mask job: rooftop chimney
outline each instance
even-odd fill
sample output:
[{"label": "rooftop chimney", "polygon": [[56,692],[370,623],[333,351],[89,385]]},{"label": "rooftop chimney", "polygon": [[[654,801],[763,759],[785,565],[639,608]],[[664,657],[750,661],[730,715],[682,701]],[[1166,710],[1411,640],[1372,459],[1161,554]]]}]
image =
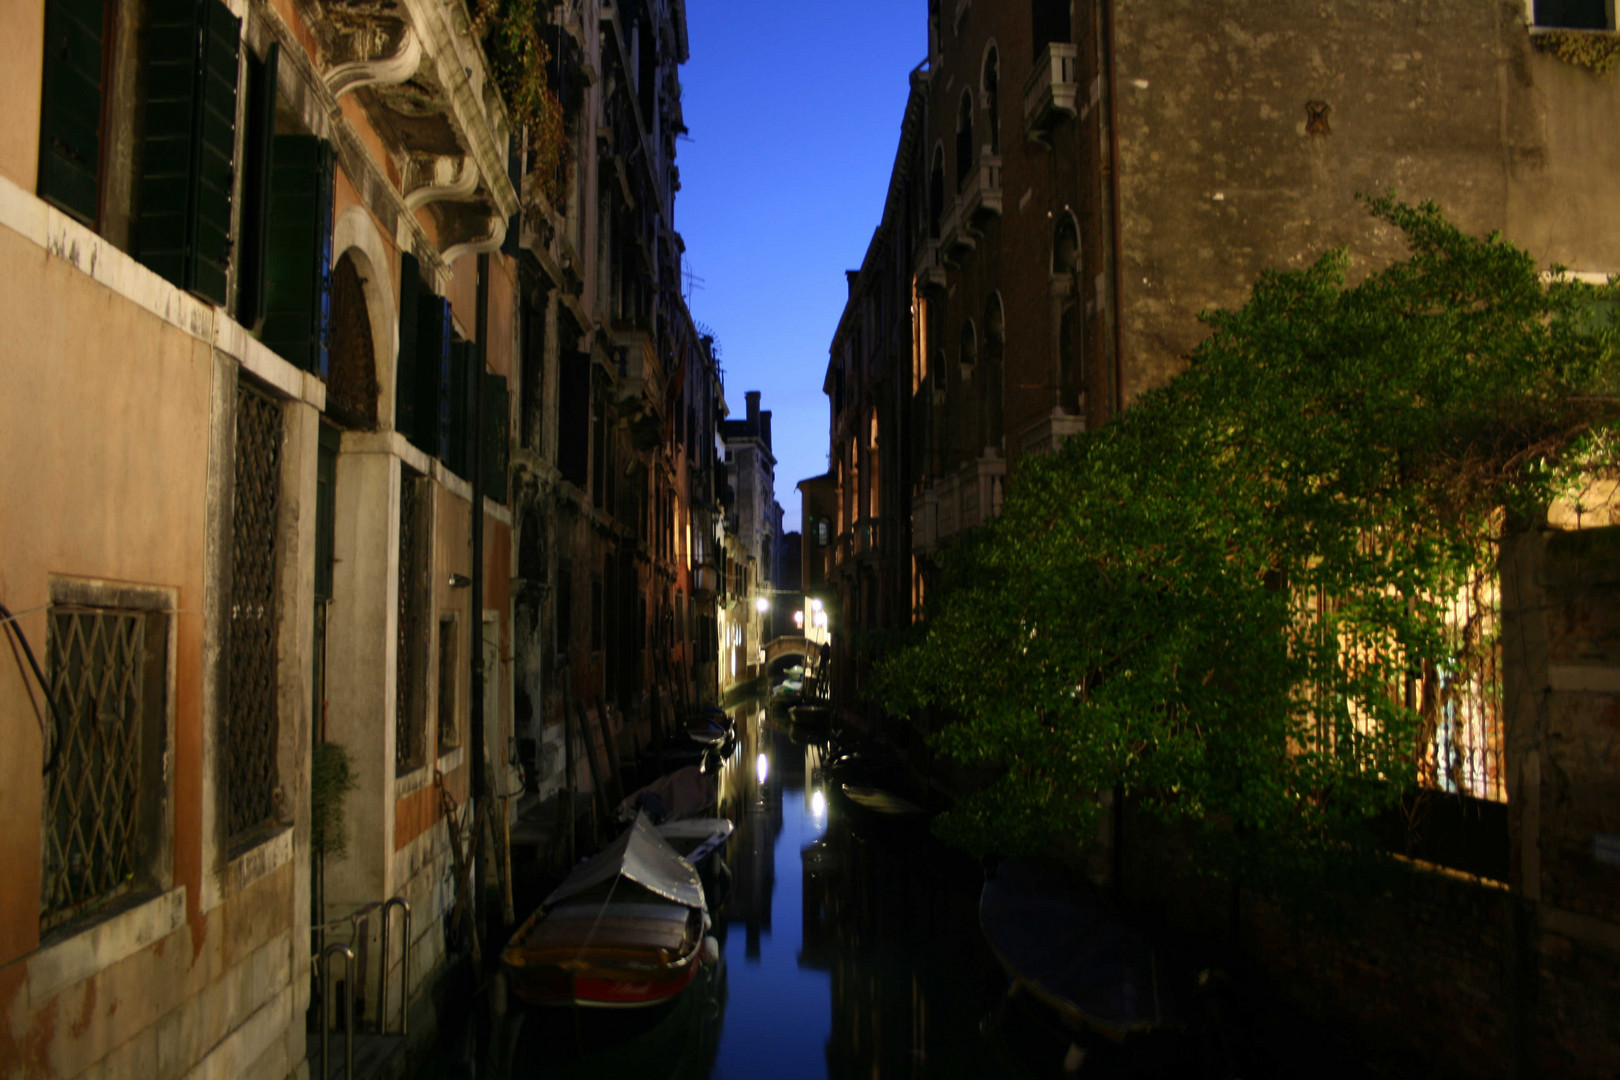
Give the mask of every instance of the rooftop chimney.
[{"label": "rooftop chimney", "polygon": [[760,391],[749,391],[745,393],[746,407],[746,420],[751,424],[755,424],[758,420],[761,395]]},{"label": "rooftop chimney", "polygon": [[846,276],[849,296],[853,298],[860,273],[860,270],[846,270]]}]

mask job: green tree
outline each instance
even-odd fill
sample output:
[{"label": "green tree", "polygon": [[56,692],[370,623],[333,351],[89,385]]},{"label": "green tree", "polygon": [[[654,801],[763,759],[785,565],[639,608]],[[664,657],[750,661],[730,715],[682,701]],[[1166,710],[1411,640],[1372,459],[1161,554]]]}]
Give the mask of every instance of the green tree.
[{"label": "green tree", "polygon": [[1391,688],[1424,671],[1452,670],[1470,660],[1444,627],[1445,602],[1493,559],[1503,513],[1533,513],[1582,474],[1612,462],[1620,338],[1608,314],[1617,290],[1539,274],[1533,259],[1497,236],[1470,238],[1429,204],[1414,208],[1387,197],[1367,200],[1371,214],[1405,233],[1410,257],[1347,286],[1348,254],[1332,250],[1305,271],[1265,273],[1241,310],[1204,313],[1210,333],[1180,376],[1101,429],[1072,439],[1057,453],[1021,462],[1000,518],[948,548],[926,623],[879,667],[879,690],[892,712],[930,706],[949,719],[933,736],[938,749],[997,778],[940,819],[946,837],[979,852],[1036,849],[1058,836],[1094,836],[1101,792],[1123,789],[1142,810],[1189,826],[1207,867],[1257,880],[1273,871],[1325,866],[1360,849],[1364,821],[1396,802],[1416,781],[1416,751],[1433,722]]}]

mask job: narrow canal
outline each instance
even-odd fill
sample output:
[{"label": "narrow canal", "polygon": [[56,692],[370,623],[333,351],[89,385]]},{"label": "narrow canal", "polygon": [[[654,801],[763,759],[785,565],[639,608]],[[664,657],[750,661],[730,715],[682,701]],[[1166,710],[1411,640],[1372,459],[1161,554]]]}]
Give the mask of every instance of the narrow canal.
[{"label": "narrow canal", "polygon": [[534,1010],[514,1001],[501,1013],[482,1000],[464,1027],[442,1033],[436,1060],[425,1064],[417,1078],[549,1078],[721,1080],[838,1080],[1156,1076],[1234,1076],[1229,1064],[1183,1048],[1168,1061],[1089,1042],[1082,1061],[1070,1038],[1037,1006],[1007,1002],[1007,981],[978,928],[977,907],[984,876],[979,864],[943,846],[929,834],[926,818],[885,815],[851,803],[823,771],[826,745],[794,736],[786,719],[756,700],[732,710],[739,726],[736,746],[721,768],[719,813],[735,822],[711,916],[721,958],[670,1005],[652,1010]]}]

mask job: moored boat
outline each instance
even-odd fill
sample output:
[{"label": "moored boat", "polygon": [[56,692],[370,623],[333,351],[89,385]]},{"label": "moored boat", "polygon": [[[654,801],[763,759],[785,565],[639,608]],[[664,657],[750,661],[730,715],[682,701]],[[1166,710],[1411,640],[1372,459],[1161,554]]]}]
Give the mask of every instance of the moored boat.
[{"label": "moored boat", "polygon": [[709,922],[704,892],[697,871],[662,838],[642,813],[628,829],[600,853],[580,864],[515,932],[501,958],[512,993],[534,1004],[604,1007],[648,1007],[670,999],[692,982]]},{"label": "moored boat", "polygon": [[1177,1009],[1154,946],[1105,904],[1102,899],[1045,881],[1032,865],[1012,859],[984,884],[980,904],[981,930],[1016,989],[1023,989],[1047,1006],[1068,1026],[1119,1041],[1130,1035],[1175,1025]]}]

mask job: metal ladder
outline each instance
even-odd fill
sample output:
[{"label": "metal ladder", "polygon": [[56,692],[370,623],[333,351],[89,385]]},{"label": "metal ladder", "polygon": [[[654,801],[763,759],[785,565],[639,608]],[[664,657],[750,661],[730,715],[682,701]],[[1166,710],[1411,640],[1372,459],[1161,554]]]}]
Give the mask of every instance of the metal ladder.
[{"label": "metal ladder", "polygon": [[[379,997],[377,1031],[380,1036],[388,1034],[387,1005],[388,1001],[391,915],[396,906],[403,915],[403,932],[400,950],[402,984],[398,1035],[407,1035],[410,982],[411,907],[403,897],[395,896],[380,905],[373,903],[348,917],[357,941],[363,924],[368,927],[372,913],[381,912]],[[356,962],[354,949],[348,944],[337,942],[324,947],[318,959],[323,997],[331,1001],[332,957],[341,957],[343,961],[345,1055],[345,1080],[354,1080],[354,981]],[[330,1026],[323,1003],[321,1031],[321,1080],[330,1077]]]}]

